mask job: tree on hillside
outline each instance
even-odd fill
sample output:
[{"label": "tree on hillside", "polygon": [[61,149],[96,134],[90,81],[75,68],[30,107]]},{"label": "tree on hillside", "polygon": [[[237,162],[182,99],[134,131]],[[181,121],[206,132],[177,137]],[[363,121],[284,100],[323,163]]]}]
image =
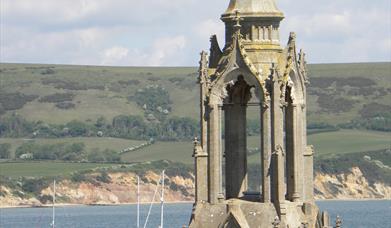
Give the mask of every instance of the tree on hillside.
[{"label": "tree on hillside", "polygon": [[7,143],[2,143],[4,144],[0,144],[0,159],[7,159],[11,158],[11,150],[10,152],[11,145]]}]

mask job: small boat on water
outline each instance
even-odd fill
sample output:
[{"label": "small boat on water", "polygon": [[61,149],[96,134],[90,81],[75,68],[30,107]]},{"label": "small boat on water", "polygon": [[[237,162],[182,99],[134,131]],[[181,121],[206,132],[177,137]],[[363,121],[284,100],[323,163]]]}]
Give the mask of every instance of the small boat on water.
[{"label": "small boat on water", "polygon": [[[146,228],[148,224],[149,219],[157,194],[159,194],[160,198],[160,224],[157,228],[164,228],[164,194],[165,182],[164,184],[165,176],[165,171],[163,170],[161,174],[153,196],[151,201],[146,219],[143,228]],[[56,226],[55,215],[56,217],[56,180],[53,180],[52,206],[52,221],[50,225],[51,228],[55,228]],[[140,228],[140,204],[141,206],[140,197],[140,178],[138,175],[137,177],[137,228]],[[160,188],[160,193],[159,191]]]},{"label": "small boat on water", "polygon": [[[165,175],[165,170],[163,170],[161,174],[153,196],[151,201],[146,219],[143,228],[146,228],[148,223],[152,208],[155,201],[156,196],[160,187],[160,194],[159,192],[160,198],[160,224],[158,228],[164,228],[164,191],[165,183],[164,185]],[[140,178],[141,177],[137,176],[137,228],[140,228]]]}]

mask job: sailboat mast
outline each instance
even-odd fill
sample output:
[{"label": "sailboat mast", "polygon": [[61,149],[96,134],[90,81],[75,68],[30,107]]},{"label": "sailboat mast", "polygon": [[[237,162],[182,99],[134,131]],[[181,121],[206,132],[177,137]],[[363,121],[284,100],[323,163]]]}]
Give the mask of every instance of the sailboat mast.
[{"label": "sailboat mast", "polygon": [[53,197],[52,204],[52,227],[54,228],[55,226],[55,203],[56,197],[55,199],[56,195],[56,180],[54,180],[53,183],[53,194],[52,199]]},{"label": "sailboat mast", "polygon": [[162,179],[161,188],[162,186],[161,193],[161,221],[160,228],[163,228],[164,218],[164,186],[165,174],[165,170],[163,170],[162,175]]},{"label": "sailboat mast", "polygon": [[140,185],[139,187],[140,183],[140,178],[141,177],[137,176],[137,228],[141,227],[140,226]]}]

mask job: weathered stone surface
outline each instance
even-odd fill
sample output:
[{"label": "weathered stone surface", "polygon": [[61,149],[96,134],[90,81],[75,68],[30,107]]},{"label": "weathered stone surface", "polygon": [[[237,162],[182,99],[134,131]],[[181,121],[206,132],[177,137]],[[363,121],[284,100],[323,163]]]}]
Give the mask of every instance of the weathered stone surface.
[{"label": "weathered stone surface", "polygon": [[[195,146],[195,151],[208,157],[206,162],[195,155],[197,197],[190,223],[190,227],[302,227],[324,227],[329,225],[322,222],[319,211],[314,202],[313,189],[313,148],[307,145],[306,134],[306,84],[308,80],[306,72],[306,64],[304,52],[296,53],[296,35],[291,32],[287,47],[283,48],[279,40],[279,27],[284,15],[278,10],[274,0],[231,0],[227,10],[221,17],[226,26],[226,45],[221,52],[214,35],[211,40],[211,57],[208,65],[205,51],[201,53],[200,69],[201,143]],[[261,114],[261,165],[262,187],[257,194],[248,192],[247,173],[247,155],[246,110],[249,105],[258,106]],[[222,129],[224,129],[225,146],[223,148]],[[225,183],[223,187],[223,167],[225,167]],[[201,199],[197,196],[202,194],[209,197]]]}]

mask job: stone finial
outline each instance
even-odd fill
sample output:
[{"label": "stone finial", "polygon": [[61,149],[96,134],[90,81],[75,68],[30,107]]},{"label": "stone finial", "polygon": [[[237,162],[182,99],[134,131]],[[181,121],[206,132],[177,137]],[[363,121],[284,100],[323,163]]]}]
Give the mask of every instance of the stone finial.
[{"label": "stone finial", "polygon": [[302,49],[300,49],[298,63],[299,63],[299,67],[300,71],[302,74],[304,78],[305,82],[305,83],[309,84],[308,74],[306,58],[305,57],[306,55]]},{"label": "stone finial", "polygon": [[289,40],[296,41],[296,33],[294,32],[290,32],[289,39]]},{"label": "stone finial", "polygon": [[274,228],[279,228],[280,226],[281,221],[280,220],[278,216],[276,216],[273,223],[272,224]]},{"label": "stone finial", "polygon": [[200,84],[202,84],[207,83],[208,71],[208,53],[204,51],[200,52],[201,58],[199,62],[199,75],[198,79]]},{"label": "stone finial", "polygon": [[336,226],[335,227],[337,228],[341,228],[342,226],[342,220],[340,216],[337,216],[336,221]]},{"label": "stone finial", "polygon": [[203,149],[199,140],[197,137],[195,137],[193,143],[194,146],[193,155],[194,158],[201,157],[206,157],[207,155],[207,154]]},{"label": "stone finial", "polygon": [[195,146],[199,145],[199,142],[198,137],[195,137],[193,141],[194,146]]},{"label": "stone finial", "polygon": [[194,149],[193,153],[193,157],[197,157],[199,150],[198,152],[200,144],[200,143],[197,137],[195,137],[193,141]]},{"label": "stone finial", "polygon": [[236,10],[235,13],[235,17],[233,19],[234,23],[235,21],[236,23],[234,26],[235,30],[238,30],[236,31],[240,30],[241,26],[240,21],[244,20],[242,19],[244,18],[241,18],[239,10]]}]

